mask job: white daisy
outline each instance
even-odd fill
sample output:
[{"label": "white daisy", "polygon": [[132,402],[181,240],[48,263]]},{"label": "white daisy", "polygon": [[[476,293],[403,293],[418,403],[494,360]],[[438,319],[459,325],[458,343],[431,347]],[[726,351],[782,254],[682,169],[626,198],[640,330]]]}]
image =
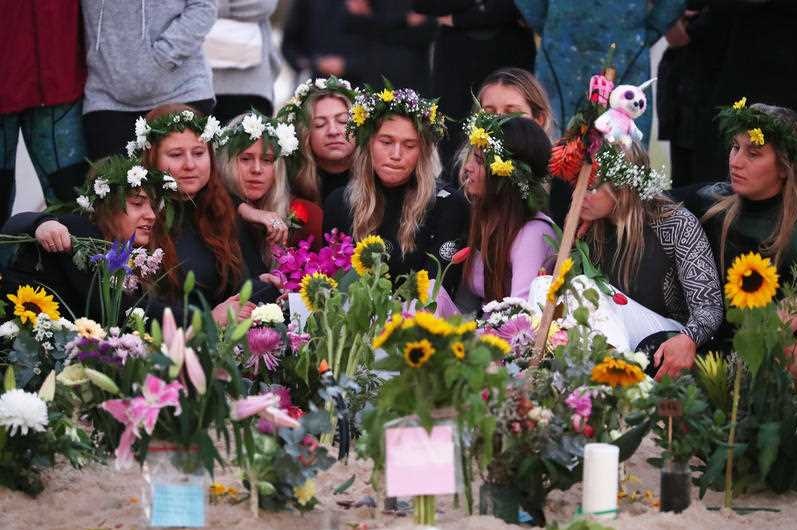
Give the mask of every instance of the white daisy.
[{"label": "white daisy", "polygon": [[219,121],[213,116],[208,116],[206,124],[202,134],[200,135],[200,139],[206,143],[211,141],[215,137],[220,134],[222,129]]},{"label": "white daisy", "polygon": [[299,144],[296,134],[295,128],[293,124],[278,123],[275,131],[281,151],[282,155],[286,156],[290,155],[298,148]]},{"label": "white daisy", "polygon": [[131,168],[127,173],[127,181],[131,187],[135,188],[140,186],[143,181],[147,180],[146,176],[148,172],[143,166],[136,165]]},{"label": "white daisy", "polygon": [[265,125],[262,120],[261,117],[253,114],[248,114],[242,121],[242,127],[245,132],[249,134],[251,140],[256,140],[261,137],[265,129]]},{"label": "white daisy", "polygon": [[45,402],[35,394],[27,392],[21,389],[13,389],[0,396],[0,426],[10,428],[9,435],[14,436],[19,429],[21,435],[26,435],[31,430],[40,432],[44,431],[48,422],[47,409]]},{"label": "white daisy", "polygon": [[144,137],[149,133],[151,129],[144,117],[140,116],[135,123],[135,134],[137,138]]},{"label": "white daisy", "polygon": [[176,191],[178,187],[176,180],[171,176],[166,173],[163,177],[163,183],[162,187],[167,190]]},{"label": "white daisy", "polygon": [[325,90],[327,87],[327,80],[322,78],[319,78],[315,80],[315,86],[321,90]]},{"label": "white daisy", "polygon": [[110,192],[110,188],[108,180],[104,178],[100,177],[95,180],[94,185],[94,190],[98,197],[103,198]]},{"label": "white daisy", "polygon": [[77,204],[84,210],[90,212],[94,211],[91,201],[88,196],[80,195],[76,200]]},{"label": "white daisy", "polygon": [[126,149],[128,157],[128,158],[132,158],[135,154],[135,152],[138,148],[138,143],[135,141],[129,141],[126,145]]},{"label": "white daisy", "polygon": [[181,112],[181,115],[184,121],[188,122],[193,120],[194,119],[194,115],[193,111],[185,110]]}]

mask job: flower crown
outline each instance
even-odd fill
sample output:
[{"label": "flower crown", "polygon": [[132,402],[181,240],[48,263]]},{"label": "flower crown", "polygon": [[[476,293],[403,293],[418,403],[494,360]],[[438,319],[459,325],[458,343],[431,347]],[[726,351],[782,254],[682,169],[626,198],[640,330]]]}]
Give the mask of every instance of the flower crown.
[{"label": "flower crown", "polygon": [[483,152],[486,168],[488,173],[500,178],[499,187],[506,181],[511,182],[517,189],[523,199],[527,201],[529,208],[536,211],[543,206],[542,201],[545,195],[542,187],[543,177],[536,176],[527,163],[511,158],[511,153],[504,148],[503,125],[516,115],[500,115],[487,112],[482,110],[468,117],[465,121],[463,127],[471,147],[479,149]]},{"label": "flower crown", "polygon": [[276,119],[271,119],[252,109],[239,122],[234,125],[223,128],[220,134],[216,135],[215,147],[219,149],[226,149],[230,156],[235,156],[248,148],[259,139],[263,139],[264,147],[271,147],[275,157],[289,156],[297,150],[299,144],[294,125],[281,122]]},{"label": "flower crown", "polygon": [[730,107],[726,107],[721,110],[717,118],[720,132],[729,144],[735,135],[742,133],[746,133],[754,145],[762,146],[769,142],[780,150],[786,152],[790,160],[797,160],[797,134],[795,134],[794,127],[777,117],[766,113],[761,110],[747,107],[747,98],[743,97]]},{"label": "flower crown", "polygon": [[218,137],[221,133],[222,129],[218,120],[212,116],[201,116],[188,109],[161,116],[149,123],[142,115],[135,121],[135,140],[127,143],[126,148],[128,157],[140,156],[144,149],[150,148],[153,143],[173,132],[182,132],[189,129],[199,135],[201,140],[207,143]]},{"label": "flower crown", "polygon": [[637,192],[641,200],[646,201],[671,188],[671,179],[665,172],[656,170],[649,167],[635,164],[627,159],[625,153],[617,146],[610,144],[604,144],[596,156],[593,168],[595,175],[595,180],[598,184],[606,182],[610,183],[617,188],[632,188]]},{"label": "flower crown", "polygon": [[97,163],[94,167],[94,176],[85,183],[76,200],[79,209],[86,212],[93,212],[95,204],[99,201],[117,201],[123,209],[127,195],[133,190],[140,188],[148,189],[157,198],[168,199],[171,192],[177,191],[177,183],[173,177],[156,170],[143,168],[139,159],[120,156],[112,156]]},{"label": "flower crown", "polygon": [[288,101],[276,114],[279,119],[288,123],[294,123],[299,119],[306,123],[307,119],[307,114],[305,109],[305,105],[309,98],[314,95],[320,93],[335,93],[345,98],[349,101],[353,101],[356,95],[349,81],[333,76],[326,78],[309,79],[297,86],[292,97]]},{"label": "flower crown", "polygon": [[419,133],[436,142],[444,136],[446,131],[445,122],[446,118],[438,109],[437,100],[422,99],[414,90],[405,88],[394,90],[386,81],[386,87],[380,92],[376,92],[367,86],[362,89],[357,89],[354,102],[349,112],[349,120],[346,127],[347,136],[354,136],[359,147],[365,145],[377,129],[377,125],[388,115],[402,115],[413,121]]}]

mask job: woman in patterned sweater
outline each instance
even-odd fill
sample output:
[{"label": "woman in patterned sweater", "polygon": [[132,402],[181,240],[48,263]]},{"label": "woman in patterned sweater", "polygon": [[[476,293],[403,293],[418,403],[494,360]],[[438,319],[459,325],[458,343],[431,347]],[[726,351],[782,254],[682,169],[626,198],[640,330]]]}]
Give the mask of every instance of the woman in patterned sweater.
[{"label": "woman in patterned sweater", "polygon": [[661,344],[653,356],[657,379],[665,375],[676,376],[693,365],[698,347],[707,342],[723,320],[723,303],[718,274],[708,240],[697,218],[687,210],[661,195],[667,179],[650,169],[647,154],[640,145],[635,144],[625,153],[613,147],[605,147],[598,156],[601,166],[598,172],[599,186],[586,195],[581,213],[582,220],[593,223],[587,235],[593,258],[608,277],[610,282],[649,310],[683,324],[681,331]]}]

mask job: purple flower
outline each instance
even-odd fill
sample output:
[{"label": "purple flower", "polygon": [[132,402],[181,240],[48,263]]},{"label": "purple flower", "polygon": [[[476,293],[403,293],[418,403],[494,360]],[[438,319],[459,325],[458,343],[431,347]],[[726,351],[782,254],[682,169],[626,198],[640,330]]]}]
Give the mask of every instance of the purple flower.
[{"label": "purple flower", "polygon": [[247,334],[247,340],[251,355],[245,366],[250,369],[256,374],[259,372],[261,360],[268,371],[274,371],[279,364],[279,358],[283,345],[282,337],[278,331],[268,327],[250,329]]},{"label": "purple flower", "polygon": [[351,267],[350,262],[354,249],[352,238],[334,229],[330,232],[325,234],[324,238],[327,244],[317,252],[311,251],[312,236],[298,243],[297,248],[274,247],[273,258],[277,266],[272,272],[281,278],[285,289],[289,291],[297,291],[304,275],[320,272],[332,276],[336,275],[339,271],[346,271]]},{"label": "purple flower", "polygon": [[296,352],[309,342],[310,338],[310,334],[298,332],[296,330],[298,327],[296,323],[291,323],[288,327],[287,335],[289,340],[290,347],[293,352]]},{"label": "purple flower", "polygon": [[92,264],[104,261],[110,275],[120,270],[124,270],[125,274],[129,274],[131,270],[128,264],[133,248],[135,240],[135,231],[130,239],[123,243],[119,241],[115,241],[112,245],[111,249],[105,254],[100,254],[94,255],[91,259]]},{"label": "purple flower", "polygon": [[526,315],[517,315],[505,323],[496,330],[496,334],[508,342],[512,347],[514,354],[522,353],[532,342],[534,338],[534,330],[529,319]]},{"label": "purple flower", "polygon": [[589,390],[585,388],[580,388],[575,390],[565,399],[565,403],[574,413],[587,421],[591,415],[592,409],[591,394]]}]

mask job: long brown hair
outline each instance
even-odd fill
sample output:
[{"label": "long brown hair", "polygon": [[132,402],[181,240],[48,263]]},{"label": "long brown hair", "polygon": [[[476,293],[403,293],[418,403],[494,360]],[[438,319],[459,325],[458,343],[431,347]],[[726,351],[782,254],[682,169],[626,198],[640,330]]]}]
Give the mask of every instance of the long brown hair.
[{"label": "long brown hair", "polygon": [[[485,195],[481,198],[472,198],[468,243],[469,248],[479,249],[484,266],[484,300],[499,300],[509,295],[511,280],[511,267],[510,258],[511,248],[518,233],[525,224],[536,216],[537,211],[532,211],[518,189],[504,177],[492,176],[485,162]],[[505,148],[513,158],[525,162],[533,174],[541,178],[545,175],[550,155],[551,144],[544,130],[533,120],[526,118],[510,118],[502,127]],[[475,255],[471,252],[465,264],[466,279],[472,278]],[[540,186],[533,186],[537,193],[545,193]],[[544,196],[541,202],[546,202]]]},{"label": "long brown hair", "polygon": [[[399,230],[397,235],[403,256],[416,249],[415,236],[431,204],[435,199],[437,177],[442,170],[436,146],[427,136],[418,132],[420,153],[414,173],[407,185],[403,203]],[[375,232],[383,222],[385,200],[376,183],[378,178],[374,170],[370,147],[376,136],[375,133],[366,145],[357,147],[355,151],[351,179],[345,190],[345,194],[353,214],[352,229],[354,239],[358,241]],[[380,128],[384,120],[375,127],[377,132]],[[393,115],[387,115],[385,119],[393,118]]]},{"label": "long brown hair", "polygon": [[292,191],[295,196],[321,205],[321,185],[317,163],[310,144],[310,132],[314,118],[315,104],[320,100],[327,98],[335,98],[343,102],[347,109],[351,107],[351,102],[340,93],[332,91],[319,91],[309,96],[305,102],[303,108],[307,120],[297,120],[296,127],[300,145],[299,152],[299,166],[290,182]]},{"label": "long brown hair", "polygon": [[[778,148],[773,144],[776,156],[776,162],[784,175],[784,184],[781,191],[782,201],[778,216],[776,226],[772,232],[761,244],[759,250],[763,255],[773,258],[775,264],[779,266],[784,251],[788,248],[797,220],[797,175],[795,171],[795,160],[790,159],[786,151]],[[742,198],[735,193],[720,200],[709,209],[700,221],[704,222],[720,214],[725,213],[722,223],[719,252],[721,272],[726,270],[725,253],[727,238],[730,228],[738,217],[741,210]],[[788,108],[773,106],[757,103],[750,107],[781,120],[791,126],[795,134],[797,134],[797,113]]]},{"label": "long brown hair", "polygon": [[[192,198],[196,206],[194,210],[194,221],[203,240],[213,253],[216,263],[216,271],[222,280],[216,288],[216,295],[222,295],[230,285],[238,286],[242,280],[244,267],[237,233],[236,212],[230,197],[216,172],[215,155],[212,147],[208,145],[211,173],[207,185]],[[151,122],[159,117],[186,110],[192,111],[198,116],[203,115],[197,110],[185,104],[166,104],[155,108],[146,115],[147,122]],[[176,248],[172,239],[168,239],[158,243],[164,252],[164,269],[176,272],[177,258]],[[160,142],[156,141],[151,148],[144,150],[143,159],[145,166],[159,169],[157,163]],[[174,295],[181,290],[180,281],[176,274],[168,279]]]}]

